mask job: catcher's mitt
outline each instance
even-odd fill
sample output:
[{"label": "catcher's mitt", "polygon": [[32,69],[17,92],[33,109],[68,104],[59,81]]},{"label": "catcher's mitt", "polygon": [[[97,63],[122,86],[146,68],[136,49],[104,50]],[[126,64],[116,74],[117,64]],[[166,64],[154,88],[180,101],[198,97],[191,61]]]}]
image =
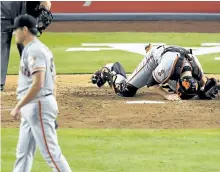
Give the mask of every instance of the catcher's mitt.
[{"label": "catcher's mitt", "polygon": [[204,89],[200,90],[198,94],[198,97],[201,99],[209,100],[214,99],[218,96],[218,94],[220,91],[220,87],[218,81],[214,78],[209,78],[205,84]]},{"label": "catcher's mitt", "polygon": [[39,37],[42,33],[53,21],[53,17],[52,13],[43,6],[40,5],[40,1],[27,1],[26,4],[26,10],[27,14],[28,14],[36,18],[37,20],[37,28],[39,32],[37,36]]},{"label": "catcher's mitt", "polygon": [[46,31],[46,29],[53,21],[53,16],[51,12],[44,7],[41,7],[39,10],[39,17],[38,15],[37,20],[38,26],[37,26],[39,33],[38,37],[39,36],[40,36],[45,29]]}]

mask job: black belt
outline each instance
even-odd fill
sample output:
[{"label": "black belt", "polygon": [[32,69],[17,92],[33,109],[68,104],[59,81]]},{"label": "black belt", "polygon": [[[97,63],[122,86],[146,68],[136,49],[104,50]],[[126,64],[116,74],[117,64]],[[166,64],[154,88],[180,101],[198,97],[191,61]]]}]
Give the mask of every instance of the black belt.
[{"label": "black belt", "polygon": [[45,97],[52,95],[52,93],[48,93],[50,94],[46,94]]}]

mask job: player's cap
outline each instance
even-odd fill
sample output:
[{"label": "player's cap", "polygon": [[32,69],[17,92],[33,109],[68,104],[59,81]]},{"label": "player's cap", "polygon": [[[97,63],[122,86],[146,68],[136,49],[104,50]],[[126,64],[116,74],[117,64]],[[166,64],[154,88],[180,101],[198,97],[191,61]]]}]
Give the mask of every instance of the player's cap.
[{"label": "player's cap", "polygon": [[21,15],[17,17],[14,22],[14,25],[8,27],[8,29],[14,29],[21,28],[26,26],[32,34],[37,35],[38,31],[37,26],[37,21],[33,16],[29,15]]}]

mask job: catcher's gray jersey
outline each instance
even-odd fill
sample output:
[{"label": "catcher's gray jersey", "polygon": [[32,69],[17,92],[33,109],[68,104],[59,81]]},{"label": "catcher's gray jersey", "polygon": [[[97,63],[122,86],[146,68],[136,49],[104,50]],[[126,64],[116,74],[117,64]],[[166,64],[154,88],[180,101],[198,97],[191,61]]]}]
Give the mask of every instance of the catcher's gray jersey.
[{"label": "catcher's gray jersey", "polygon": [[[148,84],[149,81],[148,81],[151,76],[160,84],[166,83],[168,82],[173,71],[179,56],[180,56],[180,53],[176,52],[168,52],[162,55],[164,51],[165,47],[161,46],[162,47],[152,47],[146,54],[141,62],[134,71],[127,79],[124,77],[118,74],[115,83],[118,84],[124,81],[129,84],[135,86],[136,88],[140,88],[143,87]],[[203,71],[201,65],[198,60],[196,56],[192,56],[194,57],[197,64],[200,68],[203,73]],[[107,64],[106,66],[110,71],[113,64]],[[185,59],[184,66],[190,65]]]},{"label": "catcher's gray jersey", "polygon": [[45,71],[45,78],[44,85],[41,89],[36,96],[36,98],[39,97],[52,93],[53,93],[54,89],[55,76],[56,74],[55,67],[53,59],[53,56],[50,50],[42,43],[38,40],[36,39],[31,42],[27,45],[25,47],[22,54],[20,65],[19,78],[18,83],[17,94],[17,98],[20,99],[26,94],[28,90],[31,86],[33,81],[32,80],[32,76],[31,76],[34,72],[41,71]]}]

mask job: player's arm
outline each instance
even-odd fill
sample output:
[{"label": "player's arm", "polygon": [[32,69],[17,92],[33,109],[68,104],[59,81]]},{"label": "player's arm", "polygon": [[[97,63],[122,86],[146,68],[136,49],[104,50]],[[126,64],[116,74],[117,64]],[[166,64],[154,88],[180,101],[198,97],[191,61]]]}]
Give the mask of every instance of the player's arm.
[{"label": "player's arm", "polygon": [[169,93],[163,89],[160,85],[156,85],[154,86],[150,89],[153,89],[151,90],[163,97],[167,100],[174,101],[181,100],[179,96],[175,93]]},{"label": "player's arm", "polygon": [[198,57],[194,55],[193,56],[193,57],[197,66],[197,68],[198,66],[201,72],[201,76],[200,85],[202,87],[204,87],[206,82],[207,82],[208,78],[204,75],[204,73],[201,63],[199,61]]},{"label": "player's arm", "polygon": [[43,6],[48,10],[50,10],[52,5],[50,1],[40,1],[40,7]]},{"label": "player's arm", "polygon": [[152,72],[152,74],[148,80],[147,86],[150,87],[151,87],[152,91],[156,92],[158,94],[163,97],[167,100],[171,100],[172,101],[176,100],[180,100],[179,96],[177,94],[171,93],[166,92],[160,85],[161,83],[165,83],[164,82],[163,80],[162,82],[156,79],[154,72]]},{"label": "player's arm", "polygon": [[20,109],[25,105],[28,104],[32,99],[33,101],[33,99],[44,85],[45,75],[45,71],[36,71],[36,72],[32,74],[32,78],[33,82],[32,85],[25,96],[20,100],[16,106],[19,110]]},{"label": "player's arm", "polygon": [[147,86],[151,88],[150,89],[166,99],[167,100],[172,100],[170,101],[175,100],[180,100],[179,96],[177,94],[171,93],[166,92],[160,85],[160,82],[155,80],[153,76],[151,76],[148,81]]}]

